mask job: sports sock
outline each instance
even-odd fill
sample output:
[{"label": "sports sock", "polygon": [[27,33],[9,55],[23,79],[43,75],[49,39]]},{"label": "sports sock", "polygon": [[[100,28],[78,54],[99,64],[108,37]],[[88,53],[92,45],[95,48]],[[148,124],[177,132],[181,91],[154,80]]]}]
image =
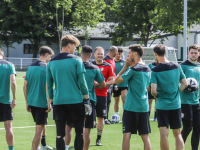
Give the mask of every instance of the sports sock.
[{"label": "sports sock", "polygon": [[119,112],[115,112],[116,115],[119,115]]},{"label": "sports sock", "polygon": [[154,119],[157,118],[157,115],[155,110],[154,115]]},{"label": "sports sock", "polygon": [[44,134],[41,139],[41,142],[42,146],[46,146],[46,139]]},{"label": "sports sock", "polygon": [[83,134],[77,133],[76,132],[76,136],[74,142],[74,148],[78,150],[82,150],[83,148],[84,142],[83,138]]},{"label": "sports sock", "polygon": [[65,150],[68,150],[69,146],[70,145],[65,145]]},{"label": "sports sock", "polygon": [[101,140],[101,135],[97,135],[97,141],[100,140]]},{"label": "sports sock", "polygon": [[8,149],[10,150],[14,150],[14,146],[8,146]]}]

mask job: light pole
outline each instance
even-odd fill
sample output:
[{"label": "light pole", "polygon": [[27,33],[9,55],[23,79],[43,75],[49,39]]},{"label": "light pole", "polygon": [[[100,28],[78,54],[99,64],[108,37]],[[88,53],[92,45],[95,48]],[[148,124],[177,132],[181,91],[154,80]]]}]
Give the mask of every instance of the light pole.
[{"label": "light pole", "polygon": [[183,38],[183,60],[184,62],[187,58],[187,0],[184,0],[184,25],[183,34],[184,32],[183,36],[184,40]]}]

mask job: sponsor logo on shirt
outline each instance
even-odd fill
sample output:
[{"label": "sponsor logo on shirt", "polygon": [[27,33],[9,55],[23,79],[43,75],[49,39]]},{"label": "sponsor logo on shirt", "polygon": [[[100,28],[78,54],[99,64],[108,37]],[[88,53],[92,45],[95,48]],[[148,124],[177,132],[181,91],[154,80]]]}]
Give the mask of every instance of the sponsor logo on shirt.
[{"label": "sponsor logo on shirt", "polygon": [[119,63],[121,64],[122,67],[123,65],[123,63]]}]

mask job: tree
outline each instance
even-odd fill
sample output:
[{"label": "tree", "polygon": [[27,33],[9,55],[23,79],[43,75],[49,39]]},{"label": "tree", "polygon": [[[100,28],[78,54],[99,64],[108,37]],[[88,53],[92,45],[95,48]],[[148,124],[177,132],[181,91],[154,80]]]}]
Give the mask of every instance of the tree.
[{"label": "tree", "polygon": [[[83,5],[83,1],[77,0],[33,0],[35,1],[29,0],[11,0],[9,1],[0,1],[0,6],[7,6],[7,12],[3,9],[0,10],[0,31],[9,31],[16,34],[16,40],[19,44],[22,40],[26,39],[30,40],[34,47],[33,58],[37,57],[37,52],[39,48],[43,43],[43,41],[48,43],[53,42],[57,42],[60,44],[58,41],[62,35],[63,31],[69,31],[74,29],[76,24],[77,27],[82,25],[81,22],[75,22],[80,19],[75,16],[81,16],[82,10],[78,9],[87,9],[79,5],[79,3]],[[101,12],[104,7],[98,7],[101,11],[94,12],[93,10],[88,9],[85,15],[91,15],[91,16],[95,13],[95,19],[90,17],[91,20],[86,23],[88,26],[92,26],[97,23],[98,19],[96,19],[97,17],[102,16]],[[103,0],[95,0],[92,6],[98,5],[99,1],[103,4]],[[85,1],[85,7],[87,6]]]},{"label": "tree", "polygon": [[[109,10],[112,15],[111,17],[114,24],[109,27],[111,28],[104,31],[109,34],[110,34],[111,38],[111,42],[115,45],[122,45],[123,42],[129,41],[134,39],[133,36],[136,35],[140,38],[144,45],[147,46],[147,44],[150,39],[154,41],[158,38],[163,39],[162,33],[171,33],[175,35],[182,33],[183,25],[183,0],[148,0],[144,1],[138,0],[113,0],[112,5],[108,6]],[[188,4],[189,8],[188,12],[191,19],[188,20],[188,28],[197,21],[196,15],[197,16],[199,15],[197,6],[194,10],[194,5],[200,2],[198,0],[194,0]],[[196,14],[192,16],[191,10]]]}]

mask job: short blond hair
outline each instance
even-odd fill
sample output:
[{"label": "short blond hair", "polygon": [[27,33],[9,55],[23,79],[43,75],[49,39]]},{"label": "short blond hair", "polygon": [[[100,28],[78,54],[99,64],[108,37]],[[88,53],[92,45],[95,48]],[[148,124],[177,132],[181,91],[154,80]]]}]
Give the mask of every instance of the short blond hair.
[{"label": "short blond hair", "polygon": [[68,45],[69,43],[74,44],[75,44],[76,47],[80,45],[80,42],[75,36],[71,35],[64,35],[61,39],[61,43],[62,47],[64,47]]},{"label": "short blond hair", "polygon": [[4,55],[4,51],[0,46],[0,55]]},{"label": "short blond hair", "polygon": [[95,49],[95,53],[97,49],[100,49],[104,51],[104,48],[100,46],[97,46]]}]

